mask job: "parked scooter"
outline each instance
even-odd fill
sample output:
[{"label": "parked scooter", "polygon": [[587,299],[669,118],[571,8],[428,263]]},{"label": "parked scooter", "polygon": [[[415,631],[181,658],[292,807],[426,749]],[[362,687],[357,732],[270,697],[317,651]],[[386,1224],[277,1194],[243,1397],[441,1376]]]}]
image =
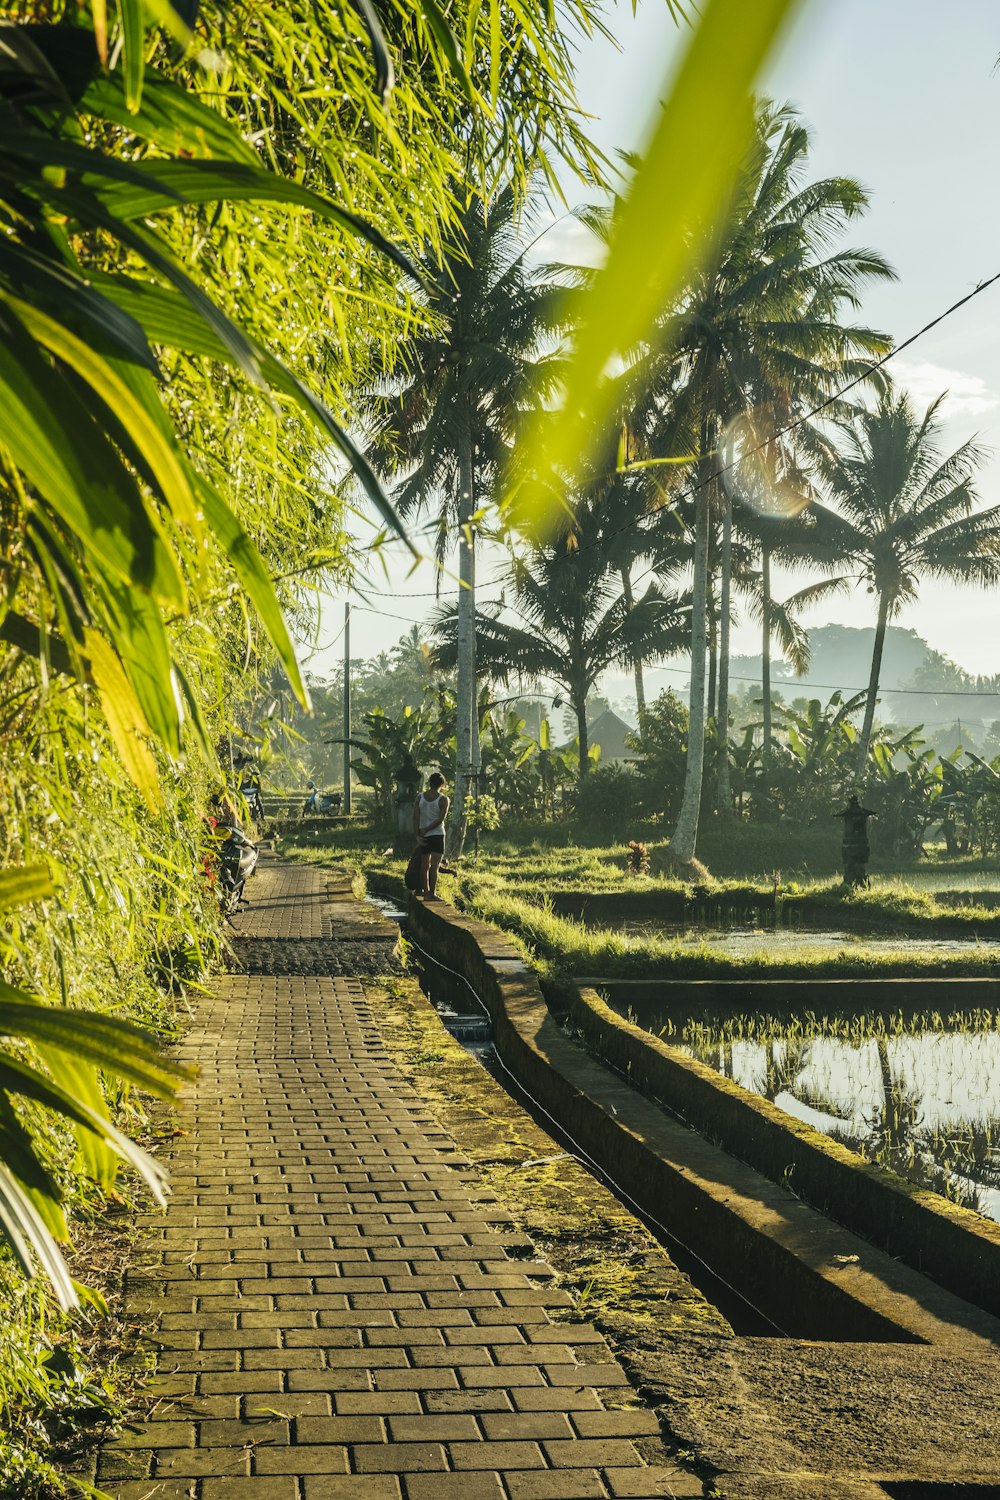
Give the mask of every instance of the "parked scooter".
[{"label": "parked scooter", "polygon": [[262,824],[265,818],[265,814],[259,782],[245,778],[240,788],[240,793],[246,805],[249,816],[255,824]]},{"label": "parked scooter", "polygon": [[228,916],[234,913],[241,903],[245,903],[244,888],[247,880],[254,872],[258,859],[258,847],[236,826],[224,823],[218,823],[214,832],[219,841],[218,854],[218,882],[224,910]]},{"label": "parked scooter", "polygon": [[338,792],[326,794],[319,791],[311,781],[307,786],[309,793],[303,808],[302,817],[322,815],[339,814],[342,806],[342,793]]}]

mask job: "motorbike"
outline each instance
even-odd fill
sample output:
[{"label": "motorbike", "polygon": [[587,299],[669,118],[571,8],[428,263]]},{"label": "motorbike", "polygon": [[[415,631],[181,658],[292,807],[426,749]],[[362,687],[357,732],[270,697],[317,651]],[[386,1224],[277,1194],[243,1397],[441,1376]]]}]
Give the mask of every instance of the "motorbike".
[{"label": "motorbike", "polygon": [[316,787],[311,787],[302,812],[302,817],[339,813],[342,805],[342,793],[338,792],[326,794],[320,792]]},{"label": "motorbike", "polygon": [[240,788],[240,793],[246,805],[249,816],[255,824],[263,824],[265,817],[264,808],[259,784],[254,781],[245,781]]},{"label": "motorbike", "polygon": [[245,901],[244,888],[247,880],[254,872],[258,859],[258,847],[235,826],[219,823],[215,831],[219,841],[218,854],[218,882],[225,912],[230,915]]}]

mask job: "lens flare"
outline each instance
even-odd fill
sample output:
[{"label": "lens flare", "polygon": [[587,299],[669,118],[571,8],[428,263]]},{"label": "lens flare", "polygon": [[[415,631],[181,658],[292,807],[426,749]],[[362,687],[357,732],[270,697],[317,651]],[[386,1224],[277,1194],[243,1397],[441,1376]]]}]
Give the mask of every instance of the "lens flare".
[{"label": "lens flare", "polygon": [[773,519],[793,519],[809,505],[808,486],[804,476],[793,463],[780,437],[775,436],[783,425],[773,407],[759,406],[741,414],[728,423],[723,432],[719,448],[723,483],[730,498],[761,516]]}]

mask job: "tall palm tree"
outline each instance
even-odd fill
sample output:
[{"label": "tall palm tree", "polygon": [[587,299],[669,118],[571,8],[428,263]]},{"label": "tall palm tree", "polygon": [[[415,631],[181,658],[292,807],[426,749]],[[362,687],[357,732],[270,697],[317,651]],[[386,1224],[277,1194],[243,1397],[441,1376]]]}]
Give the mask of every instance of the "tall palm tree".
[{"label": "tall palm tree", "polygon": [[864,720],[858,744],[857,774],[862,775],[868,758],[887,625],[917,594],[920,577],[927,575],[986,587],[1000,582],[1000,506],[976,512],[973,476],[982,454],[972,439],[942,460],[939,445],[941,396],[918,418],[908,394],[886,391],[872,410],[858,410],[852,423],[842,425],[839,441],[813,431],[808,439],[818,481],[833,505],[814,501],[807,512],[807,555],[834,575],[796,595],[796,603],[812,602],[830,592],[850,592],[860,581],[877,600],[877,617]]},{"label": "tall palm tree", "polygon": [[[773,560],[799,561],[803,529],[802,517],[812,495],[809,480],[787,440],[767,441],[768,434],[789,420],[787,406],[779,415],[773,408],[748,415],[744,422],[731,426],[731,433],[748,439],[748,451],[730,477],[733,497],[739,501],[740,530],[751,553],[755,553],[760,567],[737,581],[747,597],[748,613],[761,627],[761,678],[763,709],[762,763],[766,771],[772,740],[771,650],[775,639],[799,676],[808,669],[810,654],[809,639],[797,613],[795,599],[778,601],[773,596],[771,566]],[[735,440],[730,445],[730,454],[737,453]]]},{"label": "tall palm tree", "polygon": [[[685,568],[689,562],[688,538],[683,523],[674,511],[659,504],[662,497],[652,471],[629,470],[632,438],[626,423],[617,447],[596,456],[592,472],[581,482],[581,499],[589,517],[587,537],[579,540],[580,549],[599,548],[610,570],[617,574],[625,604],[630,611],[635,606],[634,573],[641,566],[640,581],[652,571],[661,579]],[[643,659],[640,655],[632,662],[638,715],[641,722],[646,710]]]},{"label": "tall palm tree", "polygon": [[[883,258],[870,250],[830,248],[843,226],[866,209],[868,198],[859,184],[845,177],[804,183],[809,147],[808,131],[789,111],[767,104],[759,111],[756,138],[743,167],[714,257],[695,274],[683,299],[661,322],[662,349],[650,355],[651,386],[666,392],[652,440],[663,452],[697,451],[694,593],[689,754],[684,799],[671,845],[680,860],[690,860],[695,849],[703,776],[705,611],[708,595],[708,547],[713,514],[721,519],[718,719],[727,722],[732,535],[732,486],[726,482],[726,438],[729,425],[778,402],[791,416],[806,409],[890,347],[887,336],[845,321],[844,313],[859,306],[860,290],[868,280],[893,275]],[[720,803],[728,808],[727,766],[721,763]]]},{"label": "tall palm tree", "polygon": [[384,371],[365,399],[373,455],[403,479],[395,498],[403,515],[430,505],[438,507],[440,554],[457,535],[459,562],[457,681],[458,711],[457,760],[453,817],[458,853],[464,840],[468,781],[472,769],[476,693],[475,556],[477,531],[516,432],[520,411],[545,390],[546,364],[542,349],[554,319],[555,290],[527,261],[519,232],[525,214],[510,184],[488,198],[472,191],[459,218],[458,229],[440,258],[428,251],[423,265],[427,286],[423,322],[394,354],[395,363]]},{"label": "tall palm tree", "polygon": [[[582,507],[565,521],[560,535],[548,543],[536,545],[512,563],[508,604],[521,621],[514,625],[480,613],[476,621],[480,668],[493,682],[506,686],[513,680],[548,678],[562,689],[577,718],[581,781],[589,772],[589,749],[586,704],[600,674],[611,667],[667,657],[682,648],[686,630],[686,601],[667,595],[653,582],[640,597],[628,599],[622,588],[616,556],[601,538],[614,529],[618,514],[609,506]],[[457,617],[453,609],[438,620],[439,660],[443,667],[453,664],[457,651]]]}]

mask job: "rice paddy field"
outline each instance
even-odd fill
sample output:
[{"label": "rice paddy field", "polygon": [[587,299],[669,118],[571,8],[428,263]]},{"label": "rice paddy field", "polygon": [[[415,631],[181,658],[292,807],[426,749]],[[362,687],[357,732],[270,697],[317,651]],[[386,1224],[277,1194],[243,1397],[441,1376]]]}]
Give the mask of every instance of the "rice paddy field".
[{"label": "rice paddy field", "polygon": [[629,1018],[759,1096],[881,1166],[987,1216],[1000,1220],[1000,1031],[995,1009],[948,1013],[896,1011],[890,1014],[808,1014],[798,1017],[745,1014],[683,1020],[666,1017],[651,1005],[630,1012]]},{"label": "rice paddy field", "polygon": [[[686,886],[658,871],[657,845],[650,846],[652,874],[630,872],[626,849],[498,839],[441,883],[442,894],[471,913],[506,930],[552,985],[579,977],[617,979],[947,978],[1000,976],[1000,868],[968,861],[927,860],[913,868],[877,872],[868,888],[846,894],[834,872],[801,883],[767,871]],[[630,1018],[871,1160],[968,1207],[1000,1220],[1000,1029],[994,1008],[939,1014],[924,1010],[768,1016],[760,1013],[681,1019],[649,1003]],[[370,878],[402,875],[402,864],[372,844],[348,849],[331,834],[330,841],[308,840],[288,851],[316,862],[345,861]]]}]

